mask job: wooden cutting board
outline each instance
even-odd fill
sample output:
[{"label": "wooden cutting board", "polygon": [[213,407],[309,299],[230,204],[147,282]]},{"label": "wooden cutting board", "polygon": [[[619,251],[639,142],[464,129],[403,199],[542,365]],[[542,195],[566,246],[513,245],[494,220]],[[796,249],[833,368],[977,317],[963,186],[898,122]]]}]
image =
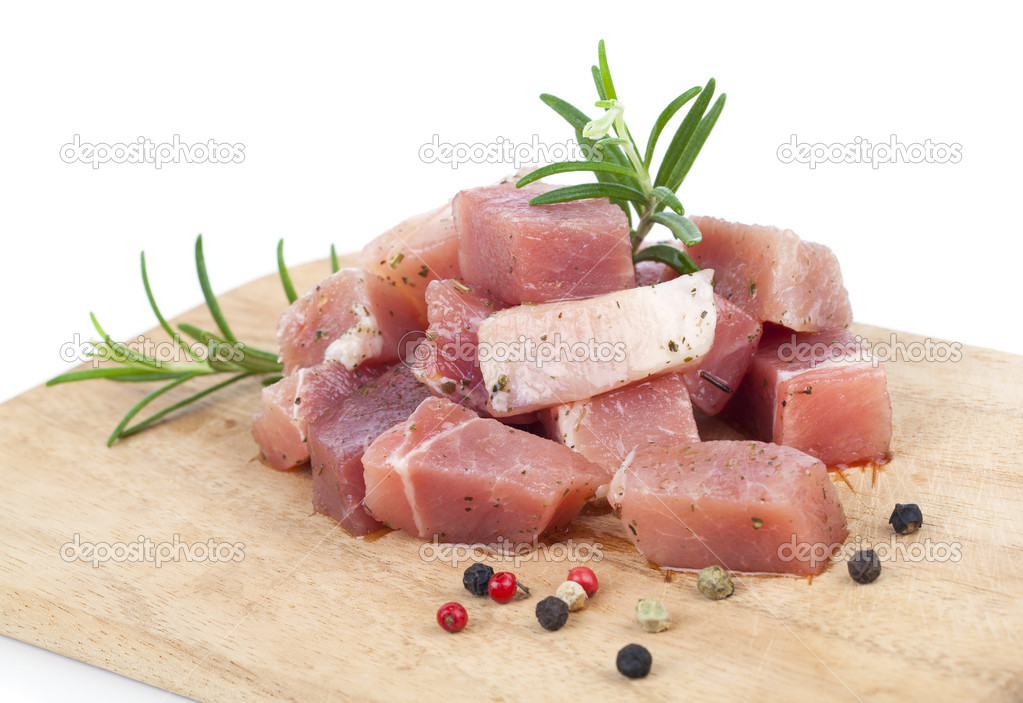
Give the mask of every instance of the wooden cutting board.
[{"label": "wooden cutting board", "polygon": [[[455,567],[402,532],[358,541],[312,510],[310,472],[278,473],[258,463],[248,419],[258,407],[258,382],[242,383],[191,408],[175,419],[108,449],[103,438],[146,388],[101,381],[33,390],[0,406],[0,544],[0,629],[4,634],[200,700],[587,700],[707,700],[716,694],[740,700],[1023,700],[1023,459],[1023,357],[965,346],[959,363],[890,363],[887,368],[894,411],[894,460],[882,470],[852,469],[834,477],[849,518],[852,539],[890,551],[880,580],[868,586],[854,584],[841,563],[817,578],[741,577],[733,598],[713,603],[697,593],[693,574],[659,572],[634,551],[616,520],[607,515],[581,517],[571,535],[578,556],[589,556],[602,584],[598,595],[558,633],[543,632],[532,613],[538,598],[552,594],[569,569],[565,549],[541,550],[514,568],[534,597],[503,606],[467,595],[459,580],[468,556]],[[211,539],[234,562],[66,562],[61,548],[77,536],[80,543],[184,542],[196,557]],[[223,307],[239,338],[272,349],[275,319],[286,303],[274,275],[222,296]],[[615,652],[630,641],[644,644],[654,655],[653,671],[646,680],[627,681],[614,670]],[[639,597],[661,597],[672,612],[675,627],[662,634],[643,633],[631,618]],[[895,502],[919,502],[927,523],[919,533],[894,540],[887,519]],[[459,635],[444,633],[434,622],[435,609],[450,599],[466,604],[471,624]],[[303,290],[328,272],[323,262],[295,268],[296,286]],[[857,325],[869,339],[889,341],[890,331]],[[194,311],[182,318],[210,328],[208,316]],[[901,332],[897,339],[907,345],[921,339]]]}]

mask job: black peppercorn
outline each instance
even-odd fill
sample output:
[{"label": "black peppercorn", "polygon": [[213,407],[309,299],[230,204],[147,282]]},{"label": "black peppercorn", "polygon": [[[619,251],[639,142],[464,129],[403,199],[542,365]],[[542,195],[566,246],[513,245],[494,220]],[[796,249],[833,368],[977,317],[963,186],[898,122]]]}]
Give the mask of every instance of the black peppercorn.
[{"label": "black peppercorn", "polygon": [[889,522],[897,534],[910,534],[919,530],[923,522],[922,513],[917,504],[896,504],[895,508],[891,515]]},{"label": "black peppercorn", "polygon": [[854,553],[848,562],[848,570],[852,579],[858,583],[863,584],[867,584],[872,582],[877,579],[881,571],[881,566],[878,556],[874,550],[861,550]]},{"label": "black peppercorn", "polygon": [[555,596],[549,596],[537,603],[535,611],[537,619],[543,628],[550,631],[555,631],[559,629],[567,622],[569,611],[567,603],[563,600]]},{"label": "black peppercorn", "polygon": [[617,654],[616,664],[618,671],[625,676],[633,679],[642,678],[648,675],[652,664],[652,656],[646,648],[637,644],[629,644],[621,649]]},{"label": "black peppercorn", "polygon": [[488,587],[490,580],[494,574],[494,570],[488,565],[481,563],[474,563],[467,568],[463,575],[463,586],[471,593],[478,596],[484,596],[488,595]]}]

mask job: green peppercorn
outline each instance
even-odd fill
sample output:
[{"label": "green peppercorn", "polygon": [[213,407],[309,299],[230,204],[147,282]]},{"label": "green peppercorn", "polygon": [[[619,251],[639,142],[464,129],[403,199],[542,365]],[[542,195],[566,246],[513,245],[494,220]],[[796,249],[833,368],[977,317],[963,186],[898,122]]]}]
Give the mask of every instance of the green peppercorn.
[{"label": "green peppercorn", "polygon": [[850,576],[856,582],[862,584],[867,584],[876,580],[880,574],[881,570],[880,562],[878,556],[874,550],[861,550],[854,553],[847,563]]},{"label": "green peppercorn", "polygon": [[550,631],[554,631],[558,630],[567,622],[569,610],[568,605],[564,600],[555,596],[549,596],[537,603],[535,610],[536,616],[541,626],[545,629]]},{"label": "green peppercorn", "polygon": [[922,512],[917,504],[896,504],[895,508],[890,517],[889,522],[897,534],[910,534],[919,530],[923,522]]},{"label": "green peppercorn", "polygon": [[671,621],[669,613],[665,605],[660,600],[654,599],[640,599],[637,604],[635,617],[645,631],[653,633],[661,632],[668,629],[671,625]]},{"label": "green peppercorn", "polygon": [[629,678],[636,679],[645,677],[649,674],[652,663],[652,656],[646,648],[637,644],[628,644],[617,653],[616,665],[619,672]]},{"label": "green peppercorn", "polygon": [[700,592],[709,599],[718,600],[726,598],[732,595],[734,591],[734,585],[730,576],[721,566],[713,565],[703,569],[698,573],[697,585]]}]

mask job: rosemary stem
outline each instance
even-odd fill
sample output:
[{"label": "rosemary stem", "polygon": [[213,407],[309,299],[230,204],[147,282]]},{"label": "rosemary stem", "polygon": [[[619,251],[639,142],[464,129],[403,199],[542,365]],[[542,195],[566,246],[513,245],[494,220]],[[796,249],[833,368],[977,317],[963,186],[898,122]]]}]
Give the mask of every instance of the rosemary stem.
[{"label": "rosemary stem", "polygon": [[[639,176],[638,180],[644,195],[649,196],[652,190],[652,185],[650,176],[648,171],[635,149],[631,138],[626,137],[623,146],[624,150],[637,174]],[[622,113],[620,112],[615,118],[615,128],[617,133],[624,135],[629,135]]]}]

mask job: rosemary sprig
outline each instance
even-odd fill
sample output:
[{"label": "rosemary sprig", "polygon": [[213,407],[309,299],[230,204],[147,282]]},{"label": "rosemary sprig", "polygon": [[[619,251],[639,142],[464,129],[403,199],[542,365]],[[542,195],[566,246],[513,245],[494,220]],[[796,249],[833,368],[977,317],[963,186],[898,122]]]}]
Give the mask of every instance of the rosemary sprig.
[{"label": "rosemary sprig", "polygon": [[[712,77],[703,88],[693,87],[677,97],[660,113],[651,130],[645,150],[641,152],[624,119],[624,105],[619,101],[609,68],[604,43],[602,39],[598,44],[598,63],[591,71],[598,97],[595,106],[604,109],[604,113],[593,120],[566,101],[548,94],[539,97],[574,128],[580,145],[588,148],[588,160],[555,163],[539,168],[518,181],[517,187],[559,173],[590,171],[598,182],[555,189],[530,199],[533,206],[591,198],[606,198],[623,209],[629,219],[634,262],[651,260],[663,262],[683,275],[700,269],[687,252],[665,245],[654,245],[641,250],[640,246],[655,224],[666,227],[675,238],[690,246],[702,240],[700,230],[685,215],[684,207],[676,194],[687,176],[723,110],[726,98],[722,93],[710,107],[716,83]],[[651,175],[654,152],[663,130],[679,110],[691,101],[691,106],[670,141],[655,175]]]},{"label": "rosemary sprig", "polygon": [[[100,340],[93,342],[89,355],[112,363],[62,374],[47,382],[48,386],[77,381],[103,378],[123,382],[167,381],[141,399],[126,413],[108,438],[108,447],[117,440],[135,434],[175,411],[245,378],[275,374],[278,378],[283,368],[274,353],[257,349],[236,339],[213,293],[206,268],[201,235],[196,239],[195,252],[196,270],[206,305],[220,332],[216,334],[186,323],[179,324],[176,331],[168,322],[157,305],[149,279],[144,251],[140,257],[141,273],[147,299],[160,326],[181,350],[186,359],[185,363],[173,363],[145,354],[113,340],[100,324],[95,315],[89,315]],[[130,424],[140,412],[165,393],[192,380],[217,374],[228,374],[227,379],[203,389],[156,412],[135,424]],[[278,257],[282,279],[290,286],[290,277],[283,268],[282,243],[278,248]],[[194,340],[195,346],[184,339],[182,334]]]}]

